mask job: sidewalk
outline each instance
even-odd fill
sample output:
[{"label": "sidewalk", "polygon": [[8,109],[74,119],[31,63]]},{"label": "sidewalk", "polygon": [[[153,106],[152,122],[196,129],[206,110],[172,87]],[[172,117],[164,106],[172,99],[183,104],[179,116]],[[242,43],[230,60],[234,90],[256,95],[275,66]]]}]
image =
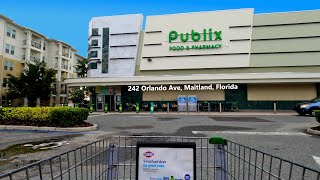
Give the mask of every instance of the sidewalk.
[{"label": "sidewalk", "polygon": [[169,112],[156,111],[152,114],[150,112],[146,112],[144,111],[142,112],[137,113],[135,112],[125,112],[121,113],[117,112],[111,112],[106,113],[102,112],[96,112],[90,113],[90,116],[102,115],[203,115],[222,116],[261,116],[265,115],[284,116],[295,116],[299,115],[295,112],[293,111],[279,111],[275,113],[272,111],[250,111],[230,112],[188,112]]}]

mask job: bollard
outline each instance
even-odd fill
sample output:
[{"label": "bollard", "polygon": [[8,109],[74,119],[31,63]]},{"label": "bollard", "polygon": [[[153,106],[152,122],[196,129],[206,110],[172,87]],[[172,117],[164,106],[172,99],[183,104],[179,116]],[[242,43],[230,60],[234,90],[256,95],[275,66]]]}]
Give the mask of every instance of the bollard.
[{"label": "bollard", "polygon": [[277,110],[276,103],[274,103],[274,104],[274,113],[275,115]]},{"label": "bollard", "polygon": [[93,111],[93,105],[91,103],[90,108],[89,112],[90,111],[91,114]]},{"label": "bollard", "polygon": [[114,144],[110,144],[108,149],[107,150],[107,155],[108,159],[106,163],[107,163],[108,167],[107,176],[107,180],[114,180],[117,176],[117,172],[118,156],[118,147]]},{"label": "bollard", "polygon": [[214,149],[215,155],[214,153],[215,173],[215,178],[218,180],[227,180],[227,163],[225,146],[227,146],[227,141],[224,139],[220,137],[212,137],[208,140],[210,144],[214,144]]},{"label": "bollard", "polygon": [[222,110],[222,105],[223,104],[219,103],[219,111],[221,114]]},{"label": "bollard", "polygon": [[208,110],[209,114],[211,110],[210,107],[211,109],[210,104],[211,103],[208,103]]},{"label": "bollard", "polygon": [[169,103],[167,103],[167,113],[169,113]]},{"label": "bollard", "polygon": [[122,103],[120,103],[119,107],[119,111],[121,114],[123,109],[122,108]]},{"label": "bollard", "polygon": [[108,104],[105,104],[104,107],[104,112],[107,113],[108,111]]},{"label": "bollard", "polygon": [[197,110],[199,114],[200,111],[200,103],[198,103],[198,105]]}]

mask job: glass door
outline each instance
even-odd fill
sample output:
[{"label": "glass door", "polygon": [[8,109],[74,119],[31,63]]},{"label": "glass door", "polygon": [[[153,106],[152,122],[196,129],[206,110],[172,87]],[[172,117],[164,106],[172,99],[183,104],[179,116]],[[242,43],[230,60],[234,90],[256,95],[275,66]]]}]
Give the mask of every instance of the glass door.
[{"label": "glass door", "polygon": [[99,95],[97,95],[96,103],[97,111],[103,111],[104,104],[103,97],[101,94]]}]

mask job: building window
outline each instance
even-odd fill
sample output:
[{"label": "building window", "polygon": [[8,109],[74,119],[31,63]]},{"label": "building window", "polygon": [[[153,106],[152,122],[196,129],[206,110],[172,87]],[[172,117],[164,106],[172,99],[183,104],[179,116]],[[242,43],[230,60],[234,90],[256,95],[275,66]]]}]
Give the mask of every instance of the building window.
[{"label": "building window", "polygon": [[97,62],[91,62],[88,67],[88,70],[93,69],[97,69]]},{"label": "building window", "polygon": [[44,43],[43,46],[43,50],[46,50],[46,43]]},{"label": "building window", "polygon": [[91,42],[91,46],[98,46],[98,40],[92,40]]},{"label": "building window", "polygon": [[10,52],[13,56],[15,52],[15,46],[11,45],[11,52]]},{"label": "building window", "polygon": [[102,73],[108,73],[108,68],[109,68],[108,64],[109,54],[109,28],[103,28],[103,32],[102,45],[102,69],[101,67]]},{"label": "building window", "polygon": [[6,47],[5,52],[8,53],[10,52],[10,45],[8,44],[6,44]]},{"label": "building window", "polygon": [[16,30],[12,30],[12,38],[14,38],[15,40],[16,34]]},{"label": "building window", "polygon": [[92,31],[92,36],[98,36],[99,35],[98,32],[98,28],[93,28]]},{"label": "building window", "polygon": [[11,28],[9,27],[7,27],[7,36],[10,37],[11,35]]},{"label": "building window", "polygon": [[90,57],[97,57],[97,51],[91,51]]},{"label": "building window", "polygon": [[6,61],[4,63],[4,70],[8,70],[9,68],[9,63],[10,62]]},{"label": "building window", "polygon": [[12,72],[13,71],[14,63],[13,62],[9,62],[9,68]]}]

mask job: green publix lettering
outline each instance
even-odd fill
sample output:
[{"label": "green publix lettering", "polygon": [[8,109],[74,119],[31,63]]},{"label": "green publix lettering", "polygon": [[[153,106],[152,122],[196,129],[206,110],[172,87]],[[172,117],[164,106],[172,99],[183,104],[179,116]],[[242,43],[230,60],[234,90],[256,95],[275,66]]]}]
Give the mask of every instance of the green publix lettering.
[{"label": "green publix lettering", "polygon": [[[192,28],[191,33],[191,39],[194,41],[199,41],[202,39],[204,40],[202,41],[207,41],[207,39],[212,42],[213,38],[213,35],[215,35],[215,39],[214,40],[219,41],[217,40],[222,40],[222,31],[212,31],[212,27],[211,29],[210,27],[208,32],[207,29],[203,29],[203,34],[199,34],[201,33],[194,31]],[[189,39],[189,33],[180,33],[180,35],[179,34],[177,31],[174,30],[169,33],[169,43],[171,43],[173,41],[178,39],[179,37],[180,36],[180,40],[183,42],[187,42]],[[210,37],[208,38],[207,38],[207,34]]]}]

